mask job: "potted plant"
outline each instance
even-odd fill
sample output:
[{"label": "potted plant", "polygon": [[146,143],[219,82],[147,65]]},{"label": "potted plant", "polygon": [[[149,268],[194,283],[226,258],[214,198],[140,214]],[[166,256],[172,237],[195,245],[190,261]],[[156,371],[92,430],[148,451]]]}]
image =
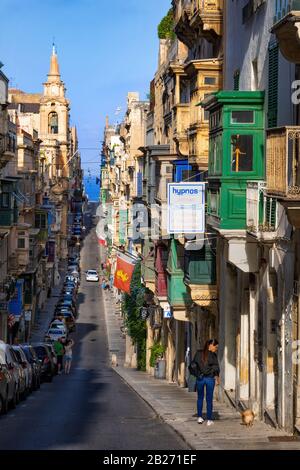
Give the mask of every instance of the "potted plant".
[{"label": "potted plant", "polygon": [[166,366],[165,361],[163,358],[166,349],[161,343],[157,342],[156,341],[150,349],[151,351],[150,362],[150,366],[155,368],[154,376],[157,378],[165,378],[165,372]]}]

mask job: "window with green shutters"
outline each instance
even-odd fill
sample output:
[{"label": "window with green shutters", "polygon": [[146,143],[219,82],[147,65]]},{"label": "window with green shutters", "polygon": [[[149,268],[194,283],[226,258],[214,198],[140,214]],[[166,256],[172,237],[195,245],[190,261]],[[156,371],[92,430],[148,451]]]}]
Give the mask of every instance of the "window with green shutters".
[{"label": "window with green shutters", "polygon": [[278,105],[278,74],[279,52],[279,47],[277,43],[269,46],[269,73],[268,96],[268,128],[277,127]]},{"label": "window with green shutters", "polygon": [[235,91],[239,91],[240,83],[240,70],[236,70],[234,74],[234,89]]},{"label": "window with green shutters", "polygon": [[277,202],[276,198],[266,197],[265,204],[265,224],[268,228],[270,230],[275,231],[277,227]]}]

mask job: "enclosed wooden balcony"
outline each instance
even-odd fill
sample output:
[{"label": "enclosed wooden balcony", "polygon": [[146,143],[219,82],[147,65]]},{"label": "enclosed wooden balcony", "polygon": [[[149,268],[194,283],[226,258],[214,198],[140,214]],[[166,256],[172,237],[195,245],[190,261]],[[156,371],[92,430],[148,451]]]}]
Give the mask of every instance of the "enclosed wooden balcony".
[{"label": "enclosed wooden balcony", "polygon": [[175,309],[184,310],[191,302],[190,296],[187,290],[187,288],[184,282],[184,247],[177,242],[173,239],[170,246],[169,253],[168,263],[167,268],[167,291],[168,301],[171,306]]},{"label": "enclosed wooden balcony", "polygon": [[197,242],[190,242],[189,247],[193,249],[186,249],[184,260],[185,265],[184,276],[184,281],[190,291],[191,299],[198,305],[204,307],[211,307],[215,305],[217,300],[216,271],[216,263],[215,248],[211,247],[207,244],[197,248]]},{"label": "enclosed wooden balcony", "polygon": [[167,296],[167,274],[166,270],[168,258],[168,252],[166,247],[162,245],[158,245],[156,249],[155,264],[155,291],[156,295],[159,300],[166,300]]},{"label": "enclosed wooden balcony", "polygon": [[266,167],[267,175],[266,173],[267,186],[266,190],[269,195],[273,195],[277,197],[287,210],[287,214],[290,222],[295,227],[300,228],[300,173],[299,169],[300,147],[300,126],[294,126],[292,127],[284,127],[271,129],[267,131],[267,144]]},{"label": "enclosed wooden balcony", "polygon": [[201,36],[205,37],[208,41],[212,42],[216,42],[222,35],[223,11],[223,0],[191,0],[191,9],[190,24],[191,28],[196,29]]},{"label": "enclosed wooden balcony", "polygon": [[300,0],[276,0],[276,9],[274,23],[275,23],[272,29],[272,33],[276,34],[280,49],[284,57],[289,61],[293,63],[300,63]]},{"label": "enclosed wooden balcony", "polygon": [[191,12],[192,4],[191,0],[173,0],[174,18],[174,29],[178,39],[188,46],[189,46],[193,43],[194,37],[193,31],[190,28],[190,24],[189,24]]},{"label": "enclosed wooden balcony", "polygon": [[14,137],[10,134],[8,133],[4,135],[0,133],[0,169],[5,167],[11,161],[16,158],[16,143]]},{"label": "enclosed wooden balcony", "polygon": [[188,135],[188,130],[190,123],[190,107],[189,103],[181,103],[174,106],[173,111],[174,109],[174,127],[173,138],[176,144],[178,153],[183,156],[187,156],[189,152]]}]

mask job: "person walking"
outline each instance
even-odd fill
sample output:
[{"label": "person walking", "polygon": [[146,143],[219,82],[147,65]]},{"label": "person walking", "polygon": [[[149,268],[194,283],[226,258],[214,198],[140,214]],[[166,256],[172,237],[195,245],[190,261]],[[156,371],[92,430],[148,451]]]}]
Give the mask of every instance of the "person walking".
[{"label": "person walking", "polygon": [[217,355],[218,347],[218,341],[215,339],[211,339],[205,342],[204,350],[198,350],[195,355],[193,362],[197,365],[197,376],[196,387],[198,394],[197,407],[198,423],[201,424],[205,421],[202,414],[204,397],[204,390],[206,389],[207,419],[207,426],[211,426],[213,423],[213,397],[215,385],[220,385],[219,377],[220,369]]},{"label": "person walking", "polygon": [[58,373],[60,376],[62,372],[63,362],[63,358],[65,351],[64,345],[63,344],[61,338],[59,338],[59,339],[55,341],[53,345],[57,358]]},{"label": "person walking", "polygon": [[64,368],[65,374],[69,374],[71,366],[73,353],[72,354],[72,349],[74,345],[74,341],[71,339],[66,342],[65,349],[65,354],[64,361],[65,359]]}]

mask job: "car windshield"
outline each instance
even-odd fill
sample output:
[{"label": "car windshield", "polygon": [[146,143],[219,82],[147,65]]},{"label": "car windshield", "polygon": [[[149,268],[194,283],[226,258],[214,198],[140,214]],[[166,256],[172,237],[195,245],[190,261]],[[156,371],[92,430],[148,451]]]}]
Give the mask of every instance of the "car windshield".
[{"label": "car windshield", "polygon": [[89,270],[87,273],[90,275],[97,275],[97,271],[93,270]]},{"label": "car windshield", "polygon": [[46,356],[47,354],[45,347],[41,346],[35,346],[34,348],[36,352],[39,359],[40,359]]},{"label": "car windshield", "polygon": [[24,353],[26,357],[29,362],[33,362],[32,361],[34,358],[33,357],[30,349],[26,347],[25,347],[23,348],[22,348]]}]

